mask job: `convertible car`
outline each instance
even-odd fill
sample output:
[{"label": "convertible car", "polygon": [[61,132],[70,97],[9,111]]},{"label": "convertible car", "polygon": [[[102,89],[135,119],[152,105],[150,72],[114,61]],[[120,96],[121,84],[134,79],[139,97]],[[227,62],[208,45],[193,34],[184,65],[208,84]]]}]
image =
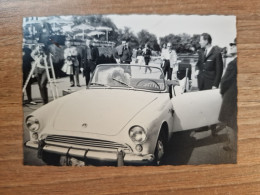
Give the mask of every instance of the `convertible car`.
[{"label": "convertible car", "polygon": [[117,164],[146,165],[151,164],[159,166],[165,153],[167,144],[174,132],[188,130],[218,123],[218,116],[222,100],[218,89],[212,90],[183,93],[178,88],[175,82],[166,81],[161,68],[134,65],[104,64],[97,66],[93,76],[89,85],[86,89],[75,92],[53,101],[33,112],[25,118],[25,122],[30,134],[30,140],[25,143],[25,145],[38,150],[38,158],[40,158],[48,164],[55,165],[73,165],[77,164],[86,165],[93,164],[99,162],[106,164],[112,163]]}]

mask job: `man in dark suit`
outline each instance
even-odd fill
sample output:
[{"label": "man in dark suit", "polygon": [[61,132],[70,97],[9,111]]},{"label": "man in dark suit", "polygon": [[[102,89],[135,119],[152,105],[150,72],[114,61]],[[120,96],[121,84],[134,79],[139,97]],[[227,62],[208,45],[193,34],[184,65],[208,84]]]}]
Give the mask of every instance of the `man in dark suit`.
[{"label": "man in dark suit", "polygon": [[129,46],[129,40],[127,39],[128,40],[123,40],[121,45],[117,46],[114,51],[114,58],[115,58],[117,63],[120,64],[125,64],[126,66],[123,67],[125,72],[130,74],[131,76],[131,68],[132,67],[126,65],[128,64],[130,64],[132,60],[132,54],[131,50]]},{"label": "man in dark suit", "polygon": [[236,38],[234,42],[235,43],[230,43],[230,51],[229,53],[231,54],[232,60],[227,66],[227,68],[223,77],[222,76],[221,84],[221,88],[220,92],[222,95],[223,99],[219,117],[219,120],[227,126],[230,127],[228,135],[228,141],[227,145],[222,148],[225,150],[235,150],[236,148],[236,138],[237,122],[236,118],[237,114],[237,55]]},{"label": "man in dark suit", "polygon": [[151,73],[152,71],[152,70],[148,65],[150,61],[152,53],[150,48],[147,42],[145,45],[145,48],[143,50],[143,54],[145,62],[145,66],[146,64],[147,68],[145,68],[145,74],[147,71],[148,68]]},{"label": "man in dark suit", "polygon": [[92,41],[89,37],[86,41],[86,47],[84,47],[82,55],[81,63],[82,63],[81,67],[83,68],[83,74],[85,77],[86,82],[86,86],[88,86],[90,79],[90,74],[95,70],[97,63],[97,61],[99,57],[99,52],[98,48],[93,46]]},{"label": "man in dark suit", "polygon": [[223,70],[223,63],[222,56],[220,50],[217,46],[213,46],[211,45],[212,41],[212,39],[210,35],[206,33],[203,33],[200,37],[200,44],[202,49],[199,53],[199,58],[196,67],[196,71],[195,75],[197,75],[198,81],[198,86],[199,90],[205,90],[218,88],[222,76]]},{"label": "man in dark suit", "polygon": [[123,64],[130,64],[132,59],[131,60],[132,54],[131,49],[130,49],[128,40],[123,40],[121,45],[117,46],[114,51],[114,57],[118,63]]}]

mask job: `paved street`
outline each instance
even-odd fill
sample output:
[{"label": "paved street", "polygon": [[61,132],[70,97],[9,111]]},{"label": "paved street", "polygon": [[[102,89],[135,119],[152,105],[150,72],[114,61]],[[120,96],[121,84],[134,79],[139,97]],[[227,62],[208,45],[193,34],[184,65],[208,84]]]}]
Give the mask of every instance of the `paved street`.
[{"label": "paved street", "polygon": [[[211,130],[204,131],[195,133],[190,131],[182,132],[175,133],[171,140],[163,163],[173,165],[183,165],[206,164],[213,164],[230,163],[234,163],[236,159],[236,153],[233,151],[227,151],[223,150],[223,146],[224,146],[227,140],[227,129],[223,129],[219,131],[217,136],[213,137],[211,134]],[[32,87],[32,97],[37,103],[37,105],[33,105],[25,104],[23,108],[25,116],[42,106],[38,85],[34,84]],[[78,90],[86,88],[84,78],[80,74],[80,81],[81,87],[69,87],[70,85],[68,77],[57,79],[59,93],[62,97],[62,91],[70,89],[71,90]],[[37,159],[37,153],[35,150],[24,147],[24,163],[28,165],[42,165],[44,164],[41,160]],[[24,142],[29,140],[29,136],[28,131],[24,127]],[[52,96],[49,88],[49,93],[50,101],[52,101]],[[193,81],[194,85],[196,85],[195,81],[193,76]],[[25,95],[24,97],[25,101],[27,98]],[[153,64],[157,66],[159,64]]]}]

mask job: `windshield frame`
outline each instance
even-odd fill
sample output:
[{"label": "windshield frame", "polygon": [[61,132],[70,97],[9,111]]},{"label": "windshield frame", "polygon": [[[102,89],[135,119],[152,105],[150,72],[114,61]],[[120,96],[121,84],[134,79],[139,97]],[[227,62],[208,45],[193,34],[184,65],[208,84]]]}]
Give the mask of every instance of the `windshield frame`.
[{"label": "windshield frame", "polygon": [[[147,68],[147,65],[123,64],[100,64],[98,65],[97,65],[94,71],[87,88],[92,89],[117,89],[126,90],[143,91],[157,93],[163,93],[168,92],[167,89],[168,89],[167,86],[165,79],[165,76],[162,80],[164,85],[164,89],[160,90],[153,90],[149,89],[137,88],[133,86],[129,85],[130,86],[108,86],[110,85],[104,86],[100,86],[104,84],[98,85],[90,85],[97,82],[92,82],[95,75],[96,75],[97,71],[100,66],[115,66],[121,67],[127,65],[127,66],[142,67]],[[162,73],[163,75],[163,72],[161,68],[153,66],[149,66],[149,67],[157,69],[159,69]]]}]

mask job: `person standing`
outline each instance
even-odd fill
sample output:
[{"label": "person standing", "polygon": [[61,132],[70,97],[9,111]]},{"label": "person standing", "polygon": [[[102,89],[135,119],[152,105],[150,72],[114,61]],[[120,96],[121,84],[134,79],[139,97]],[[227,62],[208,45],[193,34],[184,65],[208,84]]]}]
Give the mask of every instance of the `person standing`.
[{"label": "person standing", "polygon": [[93,44],[92,40],[88,38],[87,40],[86,38],[86,47],[84,47],[82,57],[81,63],[82,63],[81,67],[83,68],[83,75],[85,76],[86,86],[88,86],[90,80],[91,74],[95,70],[99,56],[99,52],[98,48],[93,46]]},{"label": "person standing", "polygon": [[70,76],[70,87],[74,87],[75,85],[74,74],[76,78],[76,83],[78,87],[80,87],[79,80],[79,72],[80,66],[79,68],[78,54],[77,49],[76,47],[72,47],[70,41],[66,40],[68,41],[65,41],[66,48],[64,50],[64,64],[61,70]]},{"label": "person standing", "polygon": [[130,47],[129,49],[129,44],[127,40],[124,40],[123,39],[122,44],[115,48],[114,54],[115,60],[116,58],[117,63],[126,64],[130,64],[131,60],[132,62],[131,56],[132,58],[132,53]]},{"label": "person standing", "polygon": [[236,38],[233,43],[230,43],[230,48],[231,60],[227,66],[225,73],[222,78],[221,80],[220,87],[220,92],[222,96],[223,100],[222,103],[219,117],[219,121],[223,123],[227,126],[230,127],[228,135],[228,141],[227,145],[222,148],[225,150],[233,150],[237,147],[235,145],[236,141],[237,123],[236,117],[237,115],[237,55]]},{"label": "person standing", "polygon": [[[26,80],[27,80],[31,70],[32,66],[31,64],[34,60],[31,56],[31,49],[24,47],[23,50],[23,68],[23,85],[25,85]],[[33,82],[32,75],[31,78],[29,80],[25,89],[26,89],[27,99],[28,99],[28,103],[32,105],[36,105],[37,103],[32,100],[31,90],[31,86]]]},{"label": "person standing", "polygon": [[163,55],[164,57],[166,50],[167,52],[167,47],[166,43],[164,43],[161,50],[161,58],[162,60],[161,67],[164,71],[165,62],[163,58]]},{"label": "person standing", "polygon": [[143,65],[144,64],[144,60],[142,48],[143,47],[139,46],[136,53],[137,59],[137,64],[139,65]]},{"label": "person standing", "polygon": [[[82,87],[80,86],[79,77],[80,65],[78,59],[78,52],[77,47],[73,46],[69,49],[71,49],[71,56],[73,71],[73,75],[70,75],[70,81],[72,84],[72,88],[75,84],[75,82],[76,79],[76,83],[77,87]],[[75,77],[75,81],[74,79],[74,75]]]},{"label": "person standing", "polygon": [[[128,40],[123,40],[121,45],[117,46],[114,51],[114,57],[116,60],[118,64],[125,64],[124,68],[123,66],[125,72],[131,75],[131,67],[127,64],[130,64],[132,60],[132,54],[131,49],[130,49]],[[126,66],[127,65],[129,66]]]},{"label": "person standing", "polygon": [[[198,83],[198,87],[200,91],[203,90],[215,89],[218,88],[220,83],[223,71],[223,64],[222,55],[220,49],[216,46],[212,46],[212,40],[211,36],[207,33],[203,33],[200,37],[200,42],[199,42],[202,49],[201,49],[199,53],[199,58],[196,67],[195,77],[197,77]],[[212,133],[212,137],[217,135],[216,125],[211,125],[210,128]]]},{"label": "person standing", "polygon": [[44,50],[39,44],[32,52],[31,55],[34,60],[35,66],[36,66],[35,70],[38,83],[40,92],[43,102],[43,104],[47,104],[48,102],[48,95],[47,82],[48,84],[47,72],[47,70],[48,72],[50,67],[48,66],[47,55]]},{"label": "person standing", "polygon": [[151,51],[147,42],[145,45],[145,48],[143,49],[143,53],[145,64],[147,67],[145,69],[145,74],[147,71],[147,69],[149,69],[151,73],[153,71],[151,69],[148,65],[150,61],[152,52]]},{"label": "person standing", "polygon": [[167,50],[167,46],[166,43],[164,43],[161,50],[161,54],[162,54]]},{"label": "person standing", "polygon": [[[165,76],[167,72],[167,78],[168,80],[172,80],[172,77],[173,69],[176,69],[177,65],[177,55],[175,51],[175,50],[172,49],[172,45],[171,43],[167,43],[167,50],[160,55],[162,55],[161,58],[162,58],[164,62],[164,66],[163,71]],[[174,79],[178,78],[176,76],[177,71],[173,73],[175,74]]]},{"label": "person standing", "polygon": [[48,59],[50,54],[49,47],[52,43],[51,36],[53,35],[53,31],[51,25],[49,23],[45,22],[44,21],[41,25],[41,28],[39,30],[39,38],[38,43],[42,43],[44,45],[42,46],[41,47],[41,48],[47,56]]},{"label": "person standing", "polygon": [[203,33],[200,37],[200,44],[202,49],[199,53],[199,57],[198,61],[196,65],[196,69],[195,76],[197,77],[198,81],[198,86],[199,90],[205,90],[218,88],[222,76],[223,70],[223,62],[221,53],[218,47],[216,46],[212,46],[212,40],[211,36],[207,33]]}]

